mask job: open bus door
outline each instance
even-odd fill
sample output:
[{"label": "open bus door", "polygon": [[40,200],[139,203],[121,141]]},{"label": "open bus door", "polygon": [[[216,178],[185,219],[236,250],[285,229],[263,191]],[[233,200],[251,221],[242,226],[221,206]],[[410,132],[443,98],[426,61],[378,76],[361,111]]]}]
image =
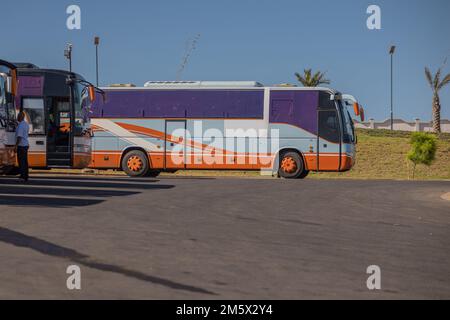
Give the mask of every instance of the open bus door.
[{"label": "open bus door", "polygon": [[51,97],[47,97],[47,126],[48,130],[47,137],[47,166],[55,168],[60,167],[75,167],[84,166],[83,163],[86,162],[86,167],[91,160],[82,160],[80,154],[86,153],[86,150],[82,150],[85,145],[90,143],[82,140],[86,138],[90,141],[90,137],[91,133],[90,128],[85,128],[78,122],[84,122],[83,117],[87,116],[89,105],[95,101],[97,91],[103,95],[103,91],[97,88],[87,81],[76,77],[74,74],[69,74],[65,81],[67,96]]}]

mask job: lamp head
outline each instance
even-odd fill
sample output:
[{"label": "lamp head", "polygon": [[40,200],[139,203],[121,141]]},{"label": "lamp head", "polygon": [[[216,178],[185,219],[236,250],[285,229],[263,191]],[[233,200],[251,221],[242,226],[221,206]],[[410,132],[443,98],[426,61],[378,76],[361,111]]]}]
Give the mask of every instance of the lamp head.
[{"label": "lamp head", "polygon": [[396,47],[397,46],[393,45],[390,47],[389,54],[393,55],[395,53]]}]

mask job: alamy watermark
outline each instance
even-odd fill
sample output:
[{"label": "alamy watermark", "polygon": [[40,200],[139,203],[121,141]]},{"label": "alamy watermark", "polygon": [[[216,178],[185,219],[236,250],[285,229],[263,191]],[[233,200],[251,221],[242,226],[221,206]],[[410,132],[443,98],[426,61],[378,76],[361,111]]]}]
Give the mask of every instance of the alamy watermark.
[{"label": "alamy watermark", "polygon": [[372,291],[377,290],[381,290],[381,268],[376,265],[372,265],[367,268],[366,273],[370,275],[367,280],[366,284],[368,289]]},{"label": "alamy watermark", "polygon": [[67,29],[72,30],[80,30],[81,28],[81,8],[77,5],[71,5],[67,7],[66,12],[69,16],[67,18],[66,23]]},{"label": "alamy watermark", "polygon": [[380,6],[376,5],[370,5],[367,9],[367,14],[371,15],[367,18],[366,26],[367,25],[368,30],[381,30],[381,10]]},{"label": "alamy watermark", "polygon": [[[68,15],[66,22],[67,29],[72,30],[81,30],[81,10],[80,6],[76,5],[69,5],[66,10],[66,14]],[[372,4],[368,6],[366,12],[369,16],[366,21],[366,25],[369,30],[381,30],[382,27],[381,22],[381,10],[380,6]]]},{"label": "alamy watermark", "polygon": [[[194,129],[193,132],[182,128],[174,130],[168,138],[174,145],[171,151],[171,159],[174,164],[205,164],[209,165],[236,164],[245,164],[267,166],[273,164],[273,158],[275,153],[279,150],[280,142],[280,135],[278,129],[247,129],[239,128],[222,130],[217,128],[210,128],[204,131],[202,121],[194,121],[193,125]],[[191,150],[189,156],[186,156],[187,148]]]},{"label": "alamy watermark", "polygon": [[79,266],[75,265],[71,265],[67,267],[66,272],[66,273],[70,275],[67,279],[66,283],[67,289],[72,291],[75,290],[81,290],[81,269]]}]

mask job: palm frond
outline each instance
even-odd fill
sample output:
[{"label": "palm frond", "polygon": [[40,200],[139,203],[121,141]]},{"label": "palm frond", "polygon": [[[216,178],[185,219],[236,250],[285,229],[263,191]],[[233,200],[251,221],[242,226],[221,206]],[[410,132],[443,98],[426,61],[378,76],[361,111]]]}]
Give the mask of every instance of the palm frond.
[{"label": "palm frond", "polygon": [[450,74],[447,74],[438,86],[438,88],[436,89],[440,90],[445,86],[450,83]]},{"label": "palm frond", "polygon": [[432,74],[428,68],[429,67],[425,67],[425,73],[427,80],[431,87],[433,86],[433,78]]},{"label": "palm frond", "polygon": [[325,80],[326,72],[323,73],[319,72],[317,73],[318,77],[317,75],[317,80],[316,84],[317,86],[321,84],[330,84],[330,80],[326,79]]},{"label": "palm frond", "polygon": [[311,76],[312,70],[310,69],[305,69],[304,71],[306,83],[305,87],[306,86],[311,86],[312,81]]},{"label": "palm frond", "polygon": [[440,68],[439,68],[434,77],[433,86],[434,89],[437,89],[439,85],[440,81],[440,77],[442,69]]},{"label": "palm frond", "polygon": [[307,80],[298,73],[295,73],[295,75],[297,78],[297,80],[305,86],[306,86],[307,81],[305,81]]},{"label": "palm frond", "polygon": [[296,76],[298,81],[304,85],[302,86],[309,87],[316,87],[321,84],[329,84],[330,80],[324,78],[326,73],[323,73],[319,71],[313,74],[312,69],[304,69],[303,75],[299,74],[300,73],[295,73],[295,77]]}]

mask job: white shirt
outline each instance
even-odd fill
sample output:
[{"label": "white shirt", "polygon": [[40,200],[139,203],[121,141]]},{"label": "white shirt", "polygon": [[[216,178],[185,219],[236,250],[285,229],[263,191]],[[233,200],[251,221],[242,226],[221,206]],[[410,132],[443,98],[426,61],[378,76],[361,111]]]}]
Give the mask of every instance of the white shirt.
[{"label": "white shirt", "polygon": [[21,122],[20,122],[17,127],[16,130],[16,142],[18,137],[22,138],[21,139],[20,144],[19,142],[18,146],[23,147],[29,147],[28,135],[29,129],[29,125],[25,120]]}]

